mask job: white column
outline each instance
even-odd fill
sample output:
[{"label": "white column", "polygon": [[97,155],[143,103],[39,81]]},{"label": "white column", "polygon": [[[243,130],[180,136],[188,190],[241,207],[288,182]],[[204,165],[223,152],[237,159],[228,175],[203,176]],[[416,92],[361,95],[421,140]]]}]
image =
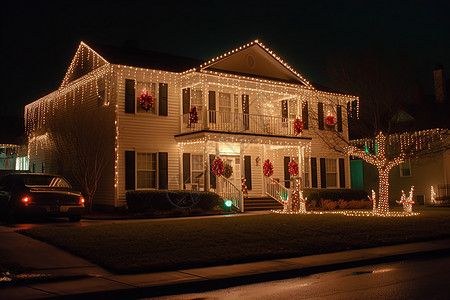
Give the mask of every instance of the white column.
[{"label": "white column", "polygon": [[210,171],[211,167],[209,162],[208,145],[208,141],[205,141],[204,146],[204,153],[203,157],[205,166],[205,170],[204,174],[205,178],[204,182],[205,186],[204,187],[204,191],[209,191],[210,189]]},{"label": "white column", "polygon": [[179,147],[179,175],[179,186],[180,190],[183,190],[183,154],[184,150],[182,145],[180,142]]},{"label": "white column", "polygon": [[[245,175],[245,171],[244,154],[244,144],[242,141],[240,144],[240,161],[241,177]],[[240,198],[241,202],[240,204],[241,212],[244,212],[244,205],[243,196],[241,192],[241,196]]]}]

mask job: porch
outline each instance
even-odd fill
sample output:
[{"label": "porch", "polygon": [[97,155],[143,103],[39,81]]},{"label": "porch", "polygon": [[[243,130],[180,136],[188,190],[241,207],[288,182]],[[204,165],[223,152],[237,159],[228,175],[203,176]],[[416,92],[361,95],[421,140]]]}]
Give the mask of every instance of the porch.
[{"label": "porch", "polygon": [[[180,162],[180,189],[191,189],[203,191],[212,191],[217,193],[225,199],[232,198],[238,201],[242,202],[242,178],[245,178],[249,197],[260,197],[267,196],[266,191],[267,180],[263,173],[264,160],[270,159],[274,167],[274,173],[271,179],[279,182],[283,186],[289,187],[291,177],[287,171],[287,165],[292,159],[298,163],[301,176],[305,175],[305,159],[309,159],[311,138],[264,136],[210,132],[197,132],[189,134],[183,134],[176,136],[179,148]],[[227,178],[223,176],[217,177],[211,170],[212,163],[218,156],[231,171]],[[242,203],[236,203],[240,210],[244,209]]]}]

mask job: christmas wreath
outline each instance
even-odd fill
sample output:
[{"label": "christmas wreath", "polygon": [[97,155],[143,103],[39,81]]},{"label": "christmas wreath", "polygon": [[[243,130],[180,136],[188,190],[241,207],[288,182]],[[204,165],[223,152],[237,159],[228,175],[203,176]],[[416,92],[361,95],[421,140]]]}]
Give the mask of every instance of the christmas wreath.
[{"label": "christmas wreath", "polygon": [[212,164],[212,169],[213,173],[217,176],[221,176],[224,172],[224,166],[223,161],[219,158],[215,158]]},{"label": "christmas wreath", "polygon": [[332,115],[328,115],[326,118],[326,125],[330,126],[334,126],[336,123],[336,118],[333,116]]},{"label": "christmas wreath", "polygon": [[198,114],[197,107],[195,106],[193,107],[192,107],[189,113],[190,114],[189,116],[189,120],[190,124],[197,123],[198,123]]},{"label": "christmas wreath", "polygon": [[298,165],[294,160],[290,162],[289,162],[288,166],[288,170],[291,176],[297,176],[299,174],[299,170]]},{"label": "christmas wreath", "polygon": [[228,163],[225,163],[224,166],[223,176],[228,179],[229,178],[233,175],[233,170],[232,166]]},{"label": "christmas wreath", "polygon": [[139,98],[139,104],[146,112],[152,108],[154,102],[153,97],[149,94],[147,90],[144,89],[141,93],[141,94]]},{"label": "christmas wreath", "polygon": [[264,175],[267,177],[269,177],[273,175],[274,171],[273,166],[269,159],[267,159],[264,164],[263,167]]},{"label": "christmas wreath", "polygon": [[293,125],[294,129],[294,133],[297,135],[301,134],[303,131],[304,127],[304,123],[298,118],[296,120],[295,118]]}]

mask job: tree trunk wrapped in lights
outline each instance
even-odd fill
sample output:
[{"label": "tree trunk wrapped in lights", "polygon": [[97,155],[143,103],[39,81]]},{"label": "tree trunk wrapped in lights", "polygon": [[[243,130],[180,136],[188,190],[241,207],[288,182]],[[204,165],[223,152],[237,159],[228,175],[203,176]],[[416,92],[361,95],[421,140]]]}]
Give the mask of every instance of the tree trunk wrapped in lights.
[{"label": "tree trunk wrapped in lights", "polygon": [[[407,133],[390,135],[389,140],[381,131],[377,136],[374,143],[368,139],[362,140],[352,141],[350,145],[344,148],[347,154],[353,156],[361,158],[368,163],[376,166],[378,171],[379,181],[379,199],[373,199],[374,203],[374,214],[385,215],[389,215],[389,174],[392,168],[404,162],[406,157],[418,157],[433,153],[437,150],[447,147],[447,141],[444,135],[449,134],[447,130],[436,129],[418,132],[411,134]],[[374,148],[374,154],[370,153],[369,148]],[[368,143],[373,146],[368,147]]]},{"label": "tree trunk wrapped in lights", "polygon": [[[376,212],[380,214],[385,214],[389,213],[389,172],[393,167],[402,163],[405,161],[405,155],[403,151],[396,157],[392,159],[388,159],[386,156],[386,136],[381,132],[376,136],[377,149],[376,154],[371,154],[354,146],[347,146],[347,153],[350,155],[361,158],[367,162],[376,166],[378,171],[379,179],[379,197],[378,202],[376,206]],[[375,199],[372,201],[376,201]]]}]

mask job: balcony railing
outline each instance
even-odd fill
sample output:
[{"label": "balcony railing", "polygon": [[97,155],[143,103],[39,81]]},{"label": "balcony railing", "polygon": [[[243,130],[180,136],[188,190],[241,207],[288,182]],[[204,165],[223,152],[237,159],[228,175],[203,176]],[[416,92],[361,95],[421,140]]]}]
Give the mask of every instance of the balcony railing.
[{"label": "balcony railing", "polygon": [[293,124],[295,119],[293,118],[286,118],[274,116],[260,115],[239,113],[208,110],[206,114],[199,113],[199,119],[197,123],[190,123],[189,113],[184,114],[182,117],[182,124],[181,129],[182,133],[199,131],[202,130],[209,130],[227,132],[242,132],[254,134],[272,135],[291,136],[295,136]]}]

